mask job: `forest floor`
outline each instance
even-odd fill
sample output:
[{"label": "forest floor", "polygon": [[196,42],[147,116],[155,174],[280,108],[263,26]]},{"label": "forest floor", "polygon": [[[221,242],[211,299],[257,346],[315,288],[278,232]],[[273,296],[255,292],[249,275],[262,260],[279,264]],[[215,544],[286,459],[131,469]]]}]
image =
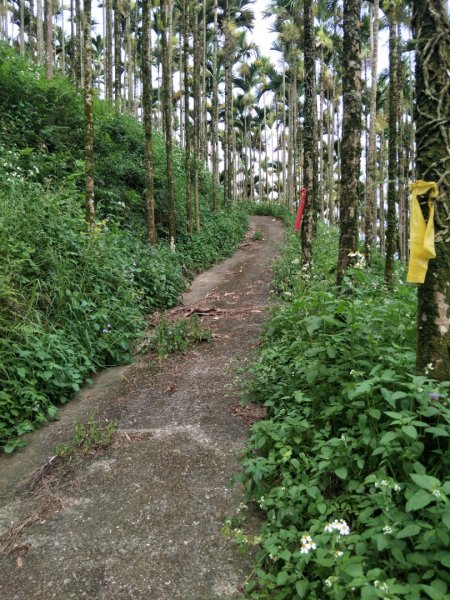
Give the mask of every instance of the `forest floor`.
[{"label": "forest floor", "polygon": [[[55,599],[229,600],[239,598],[251,565],[221,532],[225,517],[235,513],[241,500],[241,491],[227,484],[239,468],[239,458],[246,442],[248,424],[264,415],[261,406],[241,406],[239,401],[248,366],[254,356],[257,339],[269,300],[271,280],[270,264],[276,257],[284,236],[281,222],[268,217],[252,217],[248,236],[235,255],[197,277],[183,299],[183,305],[170,312],[172,317],[196,312],[213,333],[213,341],[162,360],[140,354],[133,365],[104,370],[66,406],[60,410],[59,418],[28,437],[29,445],[10,456],[0,456],[0,597],[10,600]],[[50,460],[57,445],[71,440],[78,420],[85,422],[91,414],[99,422],[116,421],[119,426],[108,449],[94,450],[67,468],[56,459]],[[252,240],[255,230],[263,233],[262,240]]]}]

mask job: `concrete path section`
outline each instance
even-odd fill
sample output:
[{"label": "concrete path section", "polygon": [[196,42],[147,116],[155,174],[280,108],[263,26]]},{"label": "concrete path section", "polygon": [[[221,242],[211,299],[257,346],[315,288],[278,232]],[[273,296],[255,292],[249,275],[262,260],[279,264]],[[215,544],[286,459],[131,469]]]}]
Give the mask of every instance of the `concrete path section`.
[{"label": "concrete path section", "polygon": [[[213,341],[160,362],[149,356],[139,356],[134,365],[105,370],[59,413],[61,418],[29,436],[29,445],[11,456],[0,456],[0,600],[58,599],[141,600],[232,600],[240,597],[250,567],[234,545],[220,533],[226,516],[235,513],[241,500],[239,490],[227,487],[230,479],[237,471],[247,435],[246,425],[232,411],[240,399],[241,380],[251,360],[270,295],[271,265],[283,240],[282,224],[270,217],[253,217],[247,240],[233,257],[197,277],[178,312],[200,310],[203,324],[213,330]],[[48,462],[58,444],[72,439],[78,419],[85,422],[90,415],[103,424],[115,419],[119,428],[108,448],[83,458],[75,466],[54,468]],[[44,475],[30,491],[30,474]],[[252,240],[255,230],[263,233],[262,240]]]}]

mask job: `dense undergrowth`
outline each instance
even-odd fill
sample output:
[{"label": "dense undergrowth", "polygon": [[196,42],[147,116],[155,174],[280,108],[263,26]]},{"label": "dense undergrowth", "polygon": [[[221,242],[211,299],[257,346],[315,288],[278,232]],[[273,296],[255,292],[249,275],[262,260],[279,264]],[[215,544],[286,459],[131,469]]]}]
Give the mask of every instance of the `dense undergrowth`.
[{"label": "dense undergrowth", "polygon": [[302,273],[297,240],[292,235],[276,268],[274,284],[280,298],[265,325],[261,354],[253,370],[253,381],[250,395],[268,406],[268,418],[253,425],[240,479],[244,484],[248,501],[256,504],[266,518],[258,536],[247,535],[237,523],[228,520],[227,527],[243,545],[256,547],[256,567],[246,589],[248,598],[277,600],[314,599],[421,599],[443,600],[449,597],[450,571],[450,488],[449,469],[450,412],[448,401],[450,382],[436,383],[429,368],[424,374],[415,374],[415,289],[399,279],[392,293],[384,287],[381,261],[368,270],[361,257],[348,274],[340,297],[334,288],[337,235],[335,231],[321,227],[318,232],[312,274]]},{"label": "dense undergrowth", "polygon": [[164,241],[167,228],[165,158],[161,136],[155,132],[155,190],[160,244],[153,249],[146,243],[144,189],[145,185],[144,138],[141,124],[130,117],[119,116],[100,100],[95,105],[95,173],[98,222],[93,230],[87,230],[84,220],[83,104],[80,94],[62,76],[47,82],[38,68],[21,59],[11,49],[0,48],[0,406],[0,444],[7,453],[23,443],[19,436],[57,414],[56,406],[67,401],[97,368],[129,360],[135,343],[143,330],[147,312],[173,306],[179,299],[189,278],[215,261],[231,254],[243,236],[247,226],[246,211],[236,208],[213,212],[210,205],[211,179],[206,171],[201,171],[200,188],[201,231],[189,237],[186,226],[184,158],[180,149],[175,150],[174,171],[177,213],[177,249],[173,253]]}]

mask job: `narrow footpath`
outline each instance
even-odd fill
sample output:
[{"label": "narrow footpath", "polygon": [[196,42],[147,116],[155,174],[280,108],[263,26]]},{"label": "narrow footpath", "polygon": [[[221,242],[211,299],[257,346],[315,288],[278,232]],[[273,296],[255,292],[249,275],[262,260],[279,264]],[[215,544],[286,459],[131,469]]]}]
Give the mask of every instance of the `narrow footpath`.
[{"label": "narrow footpath", "polygon": [[[0,456],[0,600],[72,599],[131,600],[238,600],[250,568],[235,545],[220,533],[226,516],[235,513],[241,500],[239,490],[226,486],[238,469],[247,434],[244,409],[239,408],[239,395],[247,366],[251,362],[270,295],[271,265],[284,238],[281,223],[269,217],[252,217],[249,235],[235,255],[197,277],[178,311],[203,313],[202,323],[213,331],[213,340],[179,355],[174,355],[159,363],[141,355],[133,365],[105,370],[59,413],[61,418],[29,436],[29,445],[11,456]],[[86,421],[91,414],[100,422],[115,420],[119,425],[110,447],[83,459],[67,472],[48,463],[57,445],[73,438],[77,420]],[[262,239],[253,239],[254,231],[262,232]]]}]

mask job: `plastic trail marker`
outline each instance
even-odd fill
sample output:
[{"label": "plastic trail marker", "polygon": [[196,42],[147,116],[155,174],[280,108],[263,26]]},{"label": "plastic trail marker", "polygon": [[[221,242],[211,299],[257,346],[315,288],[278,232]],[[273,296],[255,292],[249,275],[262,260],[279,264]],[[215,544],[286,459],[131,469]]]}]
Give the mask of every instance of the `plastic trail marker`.
[{"label": "plastic trail marker", "polygon": [[[437,184],[433,182],[427,182],[422,180],[418,180],[410,185],[411,195],[410,240],[410,254],[409,267],[407,277],[407,282],[420,284],[424,283],[428,267],[429,259],[436,258],[434,238],[434,199],[438,197],[439,193]],[[419,201],[417,196],[423,196],[428,193],[428,221],[425,221]]]},{"label": "plastic trail marker", "polygon": [[300,202],[296,219],[295,226],[295,231],[299,231],[301,224],[305,205],[307,196],[307,188],[303,187],[300,191]]}]

